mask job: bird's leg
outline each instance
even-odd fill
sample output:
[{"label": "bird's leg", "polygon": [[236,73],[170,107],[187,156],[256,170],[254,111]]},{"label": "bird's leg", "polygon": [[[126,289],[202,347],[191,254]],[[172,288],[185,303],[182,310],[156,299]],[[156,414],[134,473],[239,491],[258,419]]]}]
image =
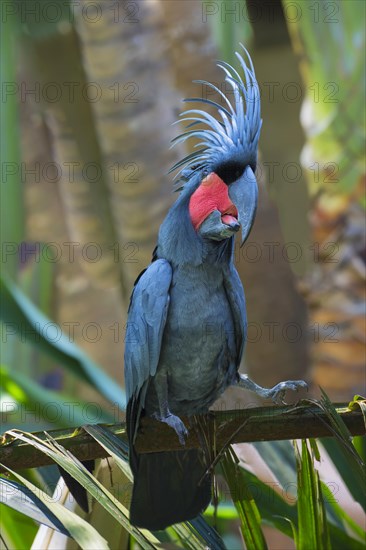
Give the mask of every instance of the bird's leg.
[{"label": "bird's leg", "polygon": [[185,445],[185,438],[188,434],[188,431],[180,418],[170,412],[168,401],[168,387],[167,374],[163,372],[158,372],[154,378],[154,383],[159,405],[159,413],[153,413],[152,417],[167,424],[174,429],[178,436],[181,445]]},{"label": "bird's leg", "polygon": [[287,390],[292,390],[297,391],[301,388],[308,388],[306,382],[299,380],[290,380],[281,382],[272,388],[264,388],[258,385],[250,379],[247,375],[239,374],[239,378],[237,384],[238,386],[246,389],[255,393],[260,396],[264,398],[271,398],[275,404],[287,404],[284,400],[285,394]]}]

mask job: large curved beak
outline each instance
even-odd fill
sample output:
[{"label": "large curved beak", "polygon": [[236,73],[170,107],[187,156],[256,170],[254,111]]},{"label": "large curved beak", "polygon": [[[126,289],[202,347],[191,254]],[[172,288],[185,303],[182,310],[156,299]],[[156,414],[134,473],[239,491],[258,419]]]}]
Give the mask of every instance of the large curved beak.
[{"label": "large curved beak", "polygon": [[257,206],[258,189],[256,179],[252,169],[248,166],[241,177],[230,185],[228,191],[229,197],[236,207],[238,211],[238,221],[240,222],[242,230],[242,246],[249,236],[255,218]]}]

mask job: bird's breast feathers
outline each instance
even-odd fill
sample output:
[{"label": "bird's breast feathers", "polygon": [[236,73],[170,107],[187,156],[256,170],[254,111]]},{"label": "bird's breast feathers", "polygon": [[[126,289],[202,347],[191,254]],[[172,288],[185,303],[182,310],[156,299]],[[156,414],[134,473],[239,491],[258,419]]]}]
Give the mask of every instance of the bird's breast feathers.
[{"label": "bird's breast feathers", "polygon": [[[201,400],[203,406],[205,402],[207,408],[228,385],[236,366],[236,353],[235,334],[233,314],[226,293],[222,279],[221,285],[210,285],[206,283],[196,283],[188,293],[189,283],[185,276],[183,284],[186,291],[182,292],[178,278],[170,290],[170,304],[163,339],[158,369],[164,369],[168,375],[170,400],[176,396],[184,397],[188,401]],[[210,403],[206,403],[206,396],[210,396]]]}]

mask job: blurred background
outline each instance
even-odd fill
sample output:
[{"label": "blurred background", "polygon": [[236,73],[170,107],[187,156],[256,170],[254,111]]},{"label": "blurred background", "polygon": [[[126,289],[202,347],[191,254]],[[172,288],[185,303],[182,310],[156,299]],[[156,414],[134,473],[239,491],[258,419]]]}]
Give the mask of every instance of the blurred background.
[{"label": "blurred background", "polygon": [[[209,80],[228,93],[222,72],[213,63],[219,58],[233,64],[241,41],[252,55],[261,92],[263,126],[257,175],[260,187],[259,208],[252,233],[244,248],[236,250],[236,264],[246,291],[249,331],[244,368],[261,385],[270,386],[282,380],[303,378],[310,382],[310,395],[317,397],[322,386],[333,401],[349,401],[355,393],[365,394],[365,334],[364,330],[365,278],[365,164],[364,155],[365,11],[364,2],[260,1],[139,0],[134,1],[5,0],[1,6],[1,67],[2,89],[1,114],[2,359],[1,398],[3,429],[16,426],[31,430],[123,419],[123,348],[128,301],[135,278],[150,261],[160,224],[175,197],[168,169],[185,154],[179,147],[170,150],[170,141],[179,131],[172,124],[183,109],[183,97],[206,97],[220,102],[208,87],[191,80]],[[259,404],[252,395],[230,389],[216,407],[233,408]]]}]

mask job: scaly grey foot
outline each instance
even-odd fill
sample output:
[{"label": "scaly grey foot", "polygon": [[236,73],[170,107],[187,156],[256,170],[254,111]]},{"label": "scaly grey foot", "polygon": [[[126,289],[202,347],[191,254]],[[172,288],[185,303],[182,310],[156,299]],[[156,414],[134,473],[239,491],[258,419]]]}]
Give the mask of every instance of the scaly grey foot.
[{"label": "scaly grey foot", "polygon": [[249,390],[266,399],[272,399],[273,402],[277,404],[287,404],[284,399],[287,390],[299,391],[299,389],[304,388],[308,389],[307,383],[301,380],[290,380],[281,382],[272,388],[264,388],[260,386],[255,383],[246,375],[239,374],[239,379],[237,383],[239,386]]},{"label": "scaly grey foot", "polygon": [[185,439],[189,433],[181,419],[177,416],[170,413],[167,416],[163,417],[156,413],[152,417],[158,420],[167,424],[174,429],[179,439],[180,444],[185,446]]},{"label": "scaly grey foot", "polygon": [[281,382],[272,388],[268,389],[264,389],[265,393],[264,397],[271,398],[274,403],[286,405],[287,404],[284,398],[287,390],[290,390],[298,392],[300,388],[304,388],[308,389],[308,385],[304,381],[300,380],[290,380]]}]

